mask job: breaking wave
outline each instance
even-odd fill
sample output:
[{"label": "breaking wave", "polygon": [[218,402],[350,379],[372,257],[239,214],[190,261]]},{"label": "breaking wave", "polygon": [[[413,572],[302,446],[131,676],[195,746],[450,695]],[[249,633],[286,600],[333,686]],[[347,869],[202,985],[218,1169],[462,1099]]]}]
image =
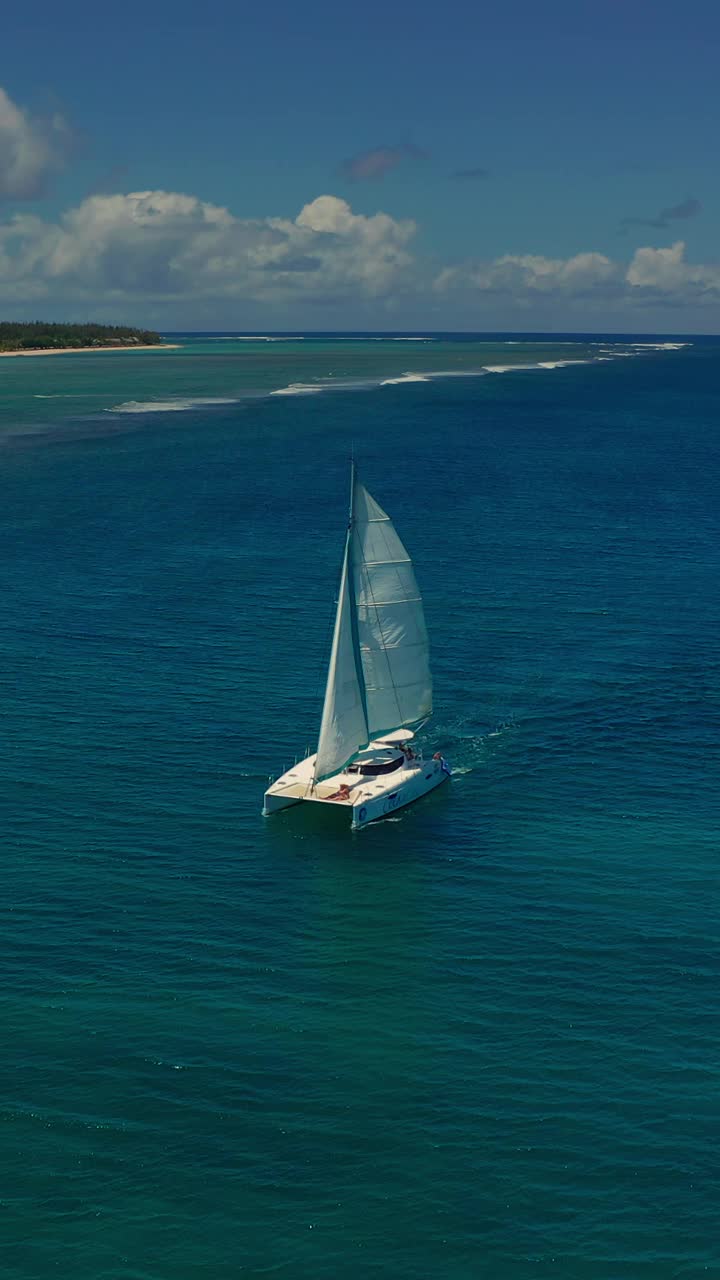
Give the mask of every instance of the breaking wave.
[{"label": "breaking wave", "polygon": [[657,350],[678,350],[693,345],[688,342],[634,342],[629,345],[635,348],[646,348]]},{"label": "breaking wave", "polygon": [[305,341],[305,336],[293,336],[283,337],[267,335],[214,335],[200,340],[207,341],[227,341],[250,342],[286,342]]},{"label": "breaking wave", "polygon": [[[463,378],[532,371],[552,371],[578,365],[609,362],[621,358],[638,358],[645,354],[676,351],[692,345],[688,342],[639,342],[616,344],[594,342],[598,354],[588,357],[486,365],[480,367],[452,370],[408,370],[395,376],[385,377],[379,375],[362,379],[343,379],[330,376],[311,382],[295,382],[268,392],[248,392],[240,396],[183,396],[121,402],[103,411],[108,413],[127,415],[180,412],[209,407],[235,404],[248,396],[267,395],[275,397],[312,396],[328,391],[368,390],[379,387],[391,387],[452,378]],[[227,335],[228,339],[240,341],[286,341],[267,335],[247,336]],[[378,341],[433,341],[425,338],[391,338]],[[57,397],[36,393],[36,398],[49,399]],[[222,341],[227,339],[214,336],[210,341]],[[287,341],[303,341],[294,338]]]},{"label": "breaking wave", "polygon": [[579,364],[585,364],[592,363],[592,361],[583,359],[575,359],[571,360],[565,360],[545,362],[539,362],[538,367],[545,369],[551,369],[562,368],[570,365]]},{"label": "breaking wave", "polygon": [[[598,354],[589,357],[567,358],[548,361],[518,362],[454,370],[411,370],[395,376],[383,378],[379,376],[362,379],[339,379],[329,376],[310,383],[295,383],[268,393],[274,396],[314,395],[326,391],[369,390],[373,388],[432,382],[439,379],[479,377],[489,374],[500,374],[533,371],[549,371],[583,365],[608,362],[618,358],[633,358],[643,355],[641,347],[647,350],[674,350],[691,344],[639,344],[631,344],[637,349],[621,351],[607,345],[593,344],[598,346]],[[421,341],[425,339],[407,339]]]},{"label": "breaking wave", "polygon": [[312,384],[294,383],[286,387],[270,392],[270,395],[277,396],[307,395],[319,393],[327,387],[317,384]]},{"label": "breaking wave", "polygon": [[143,414],[161,412],[178,412],[215,405],[225,405],[237,403],[237,397],[200,397],[192,398],[178,397],[161,400],[137,401],[132,400],[113,406],[104,412],[120,414]]},{"label": "breaking wave", "polygon": [[483,366],[483,372],[493,374],[499,374],[508,372],[532,370],[541,367],[536,363],[516,363],[508,365],[501,365]]}]

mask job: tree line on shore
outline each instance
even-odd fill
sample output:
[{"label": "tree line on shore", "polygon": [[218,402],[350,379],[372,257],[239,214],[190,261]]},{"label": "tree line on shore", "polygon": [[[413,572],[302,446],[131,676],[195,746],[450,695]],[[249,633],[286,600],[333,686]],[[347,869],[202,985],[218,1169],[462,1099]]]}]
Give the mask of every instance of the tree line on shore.
[{"label": "tree line on shore", "polygon": [[162,342],[158,332],[124,326],[93,324],[59,324],[37,321],[28,323],[0,322],[0,352],[39,349],[116,346],[128,347],[140,345],[153,345]]}]

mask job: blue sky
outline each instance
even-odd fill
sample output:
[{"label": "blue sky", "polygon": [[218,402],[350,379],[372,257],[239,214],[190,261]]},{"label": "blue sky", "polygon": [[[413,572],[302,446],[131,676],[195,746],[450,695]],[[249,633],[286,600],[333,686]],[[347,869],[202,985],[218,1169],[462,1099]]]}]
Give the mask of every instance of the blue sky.
[{"label": "blue sky", "polygon": [[[716,156],[720,16],[711,3],[517,3],[504,9],[474,3],[368,3],[358,7],[281,1],[272,5],[127,3],[105,13],[83,0],[64,7],[38,0],[25,18],[17,7],[3,17],[0,121],[0,299],[2,312],[19,316],[79,314],[191,327],[568,328],[718,332],[720,328],[720,182]],[[344,204],[315,206],[318,197],[333,197]]]}]

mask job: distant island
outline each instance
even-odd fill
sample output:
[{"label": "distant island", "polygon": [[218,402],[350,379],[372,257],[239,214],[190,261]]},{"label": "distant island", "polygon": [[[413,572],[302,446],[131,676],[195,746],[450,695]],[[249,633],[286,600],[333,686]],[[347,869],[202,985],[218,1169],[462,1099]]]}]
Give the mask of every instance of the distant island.
[{"label": "distant island", "polygon": [[66,351],[82,351],[148,348],[164,344],[158,332],[124,326],[93,324],[57,324],[38,321],[30,323],[14,323],[0,322],[0,355],[42,354]]}]

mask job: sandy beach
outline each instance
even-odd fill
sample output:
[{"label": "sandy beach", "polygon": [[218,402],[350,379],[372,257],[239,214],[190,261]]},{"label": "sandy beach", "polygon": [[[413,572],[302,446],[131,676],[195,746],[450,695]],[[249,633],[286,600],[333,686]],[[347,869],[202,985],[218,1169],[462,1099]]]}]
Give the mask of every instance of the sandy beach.
[{"label": "sandy beach", "polygon": [[42,348],[0,352],[0,358],[5,357],[48,356],[63,354],[122,352],[145,351],[163,351],[180,349],[181,344],[166,344],[133,345],[125,346],[106,346],[55,348]]}]

